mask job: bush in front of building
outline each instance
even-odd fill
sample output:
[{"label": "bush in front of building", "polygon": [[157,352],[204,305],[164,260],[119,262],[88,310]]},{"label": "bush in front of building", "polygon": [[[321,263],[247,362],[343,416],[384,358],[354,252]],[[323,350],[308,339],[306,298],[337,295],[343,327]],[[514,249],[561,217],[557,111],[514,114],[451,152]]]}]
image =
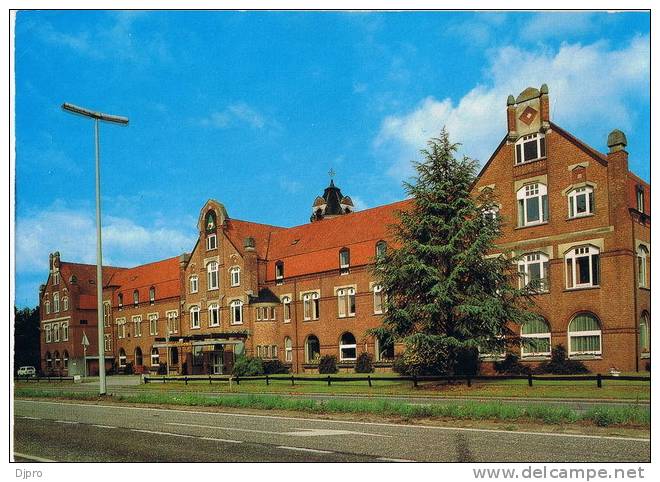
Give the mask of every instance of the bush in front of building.
[{"label": "bush in front of building", "polygon": [[132,362],[126,362],[123,368],[123,373],[126,374],[132,374],[134,373],[133,364]]},{"label": "bush in front of building", "polygon": [[479,350],[475,347],[465,347],[457,349],[455,353],[454,370],[454,375],[470,377],[478,374],[480,370]]},{"label": "bush in front of building", "polygon": [[158,366],[157,373],[159,375],[166,375],[167,373],[167,365],[168,364],[160,362]]},{"label": "bush in front of building", "polygon": [[572,360],[567,357],[566,348],[560,344],[553,348],[550,361],[542,363],[536,368],[535,372],[541,374],[555,374],[559,375],[568,374],[582,374],[590,372],[583,363],[577,360]]},{"label": "bush in front of building", "polygon": [[319,363],[319,374],[334,374],[338,372],[337,364],[337,360],[336,356],[332,355],[325,355],[320,358]]},{"label": "bush in front of building", "polygon": [[507,375],[526,375],[531,373],[531,369],[527,366],[519,362],[518,356],[512,353],[507,353],[503,360],[494,362],[493,366],[495,370],[498,374]]},{"label": "bush in front of building", "polygon": [[272,360],[265,360],[262,362],[264,374],[289,374],[289,367],[276,358]]},{"label": "bush in front of building", "polygon": [[232,374],[236,376],[259,376],[264,374],[264,364],[260,358],[245,356],[241,356],[236,358],[233,367]]},{"label": "bush in front of building", "polygon": [[409,337],[405,340],[406,347],[402,355],[395,359],[394,370],[402,375],[409,376],[442,376],[451,374],[453,363],[451,352],[447,337],[443,336],[416,334]]},{"label": "bush in front of building", "polygon": [[367,352],[362,352],[358,357],[356,361],[355,372],[358,373],[370,373],[374,371],[373,364],[373,360],[372,355]]}]

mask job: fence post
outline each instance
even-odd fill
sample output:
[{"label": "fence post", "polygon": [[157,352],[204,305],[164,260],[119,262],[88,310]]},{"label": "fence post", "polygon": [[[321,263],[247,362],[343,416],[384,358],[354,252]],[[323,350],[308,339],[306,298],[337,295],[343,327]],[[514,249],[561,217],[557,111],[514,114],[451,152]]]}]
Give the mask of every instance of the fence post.
[{"label": "fence post", "polygon": [[372,383],[370,375],[368,375],[368,381],[369,387],[372,387]]},{"label": "fence post", "polygon": [[331,386],[331,378],[329,374],[327,377],[327,382],[328,386]]},{"label": "fence post", "polygon": [[418,385],[417,379],[417,376],[415,375],[413,375],[413,385],[416,389]]},{"label": "fence post", "polygon": [[470,387],[472,386],[471,379],[470,377],[467,377],[467,386]]},{"label": "fence post", "polygon": [[528,386],[531,387],[533,386],[533,380],[532,375],[530,372],[528,375]]},{"label": "fence post", "polygon": [[235,379],[236,383],[236,385],[240,385],[240,379],[239,375],[236,375]]},{"label": "fence post", "polygon": [[209,376],[209,384],[212,384],[212,379],[210,373]]},{"label": "fence post", "polygon": [[294,380],[294,376],[292,373],[291,378],[291,383],[293,387],[295,385]]},{"label": "fence post", "polygon": [[186,375],[184,378],[185,385],[189,384],[188,383],[188,378]]},{"label": "fence post", "polygon": [[598,388],[602,388],[602,376],[599,372],[597,375],[597,386]]},{"label": "fence post", "polygon": [[267,373],[266,378],[266,385],[269,385],[269,377]]}]

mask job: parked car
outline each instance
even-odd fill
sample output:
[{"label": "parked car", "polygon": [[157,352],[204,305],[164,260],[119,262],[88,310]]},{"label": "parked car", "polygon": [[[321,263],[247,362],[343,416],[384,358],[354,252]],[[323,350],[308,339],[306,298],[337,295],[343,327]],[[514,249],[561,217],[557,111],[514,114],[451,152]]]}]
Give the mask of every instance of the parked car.
[{"label": "parked car", "polygon": [[21,377],[35,377],[36,375],[36,368],[33,366],[21,366],[18,370],[18,376]]}]

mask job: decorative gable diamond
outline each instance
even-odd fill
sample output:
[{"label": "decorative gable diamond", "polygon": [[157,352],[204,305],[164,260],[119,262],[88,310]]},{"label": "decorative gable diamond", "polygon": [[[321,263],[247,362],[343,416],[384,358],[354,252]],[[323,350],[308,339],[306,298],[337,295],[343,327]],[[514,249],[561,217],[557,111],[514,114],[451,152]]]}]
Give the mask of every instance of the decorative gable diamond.
[{"label": "decorative gable diamond", "polygon": [[533,108],[529,106],[525,108],[525,109],[520,116],[519,119],[527,125],[531,124],[531,123],[535,118],[538,112]]}]

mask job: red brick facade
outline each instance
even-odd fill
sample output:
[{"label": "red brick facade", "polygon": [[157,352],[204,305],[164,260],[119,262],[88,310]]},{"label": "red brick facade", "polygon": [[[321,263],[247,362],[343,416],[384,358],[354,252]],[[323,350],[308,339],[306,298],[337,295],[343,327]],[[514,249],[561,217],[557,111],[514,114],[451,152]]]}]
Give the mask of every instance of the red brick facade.
[{"label": "red brick facade", "polygon": [[[231,219],[223,205],[211,199],[200,210],[197,241],[190,254],[129,269],[109,268],[104,284],[104,300],[108,305],[105,333],[108,343],[106,351],[117,370],[152,371],[167,369],[176,373],[228,373],[236,352],[283,361],[295,372],[313,371],[319,355],[336,355],[342,369],[352,370],[356,355],[364,351],[373,354],[378,369],[389,369],[394,349],[381,346],[365,332],[381,323],[378,289],[370,272],[378,247],[390,239],[387,227],[411,200],[352,213],[352,202],[331,183],[322,197],[315,198],[311,222],[291,229]],[[474,190],[492,189],[497,197],[504,226],[497,254],[516,255],[527,261],[519,266],[529,279],[543,284],[544,292],[536,297],[536,309],[546,319],[546,329],[526,327],[522,333],[542,343],[521,352],[523,362],[536,363],[549,357],[551,346],[564,345],[572,358],[583,360],[590,370],[604,372],[611,368],[626,371],[644,370],[650,355],[650,186],[629,172],[625,136],[614,130],[608,138],[609,154],[599,153],[550,121],[547,86],[529,88],[507,102],[506,117],[507,134],[480,173]],[[88,317],[90,353],[95,353],[95,297],[92,289],[80,304],[79,286],[60,280],[70,299],[69,345],[47,341],[42,333],[42,368],[47,369],[47,354],[67,350],[70,358],[79,355],[80,317]],[[60,319],[62,314],[45,314],[45,303],[58,288],[53,284],[52,273],[41,295],[42,326]],[[61,272],[86,271],[91,267],[63,262]]]}]

